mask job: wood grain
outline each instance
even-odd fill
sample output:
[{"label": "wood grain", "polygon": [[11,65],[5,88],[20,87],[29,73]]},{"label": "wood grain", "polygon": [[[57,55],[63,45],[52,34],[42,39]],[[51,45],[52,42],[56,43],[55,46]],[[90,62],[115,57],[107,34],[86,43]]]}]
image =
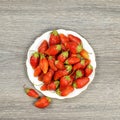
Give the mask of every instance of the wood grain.
[{"label": "wood grain", "polygon": [[[65,0],[67,1],[61,0],[45,0],[0,0],[0,71],[1,69],[0,76],[0,120],[54,120],[74,120],[72,119],[79,120],[120,120],[120,0]],[[35,100],[27,97],[24,93],[22,85],[26,84],[32,86],[29,81],[26,72],[25,62],[28,49],[33,42],[37,36],[39,36],[46,31],[59,28],[69,29],[77,32],[86,38],[94,49],[96,54],[97,66],[95,79],[85,92],[76,97],[71,99],[59,100],[53,99],[52,105],[43,110],[35,108],[32,104]]]}]

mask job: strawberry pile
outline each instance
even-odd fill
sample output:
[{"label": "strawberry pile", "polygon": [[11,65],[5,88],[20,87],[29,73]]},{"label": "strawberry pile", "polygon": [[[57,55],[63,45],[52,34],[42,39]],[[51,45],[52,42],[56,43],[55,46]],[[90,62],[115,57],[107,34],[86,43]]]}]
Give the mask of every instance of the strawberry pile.
[{"label": "strawberry pile", "polygon": [[39,51],[34,52],[30,58],[30,63],[32,67],[34,70],[34,76],[39,78],[38,79],[38,80],[43,82],[43,84],[40,89],[45,91],[46,90],[51,90],[56,91],[57,94],[61,96],[66,96],[72,92],[73,92],[75,88],[78,89],[79,89],[85,86],[89,81],[89,77],[91,74],[93,70],[93,68],[90,61],[88,52],[83,48],[82,41],[77,37],[71,34],[68,34],[67,36],[63,34],[57,34],[59,33],[55,30],[54,30],[50,33],[49,42],[46,41],[48,40],[43,40],[43,42],[39,45],[38,50]]}]

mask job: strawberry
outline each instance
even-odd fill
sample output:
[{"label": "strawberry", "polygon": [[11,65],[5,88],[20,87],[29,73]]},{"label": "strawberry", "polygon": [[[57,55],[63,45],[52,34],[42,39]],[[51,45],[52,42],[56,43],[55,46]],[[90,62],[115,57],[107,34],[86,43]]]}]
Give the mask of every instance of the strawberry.
[{"label": "strawberry", "polygon": [[34,52],[30,58],[30,63],[33,69],[34,69],[38,66],[39,62],[39,53],[38,52]]},{"label": "strawberry", "polygon": [[49,97],[44,96],[42,97],[35,102],[34,105],[39,108],[44,108],[48,106],[50,104],[51,100]]},{"label": "strawberry", "polygon": [[81,50],[80,54],[84,59],[89,59],[89,55],[87,51],[84,49],[82,49],[82,52]]},{"label": "strawberry", "polygon": [[87,77],[81,77],[83,78],[79,78],[74,81],[73,86],[75,88],[82,88],[83,87],[89,82],[89,78]]},{"label": "strawberry", "polygon": [[50,90],[56,90],[57,89],[59,85],[59,81],[52,81],[51,83],[47,85],[47,89]]},{"label": "strawberry", "polygon": [[38,52],[40,53],[44,53],[48,48],[48,43],[45,39],[40,45],[38,48]]},{"label": "strawberry", "polygon": [[55,63],[55,65],[57,68],[62,70],[65,69],[64,63],[58,60],[56,60]]},{"label": "strawberry", "polygon": [[36,77],[40,75],[42,71],[39,65],[34,69],[34,76]]},{"label": "strawberry", "polygon": [[58,54],[61,50],[62,49],[60,44],[56,44],[58,45],[53,45],[48,48],[45,52],[45,54],[46,54],[50,56],[54,56]]},{"label": "strawberry", "polygon": [[91,76],[91,74],[93,71],[93,69],[92,65],[89,64],[85,69],[85,75],[87,78],[90,74]]},{"label": "strawberry", "polygon": [[39,95],[34,89],[30,88],[26,88],[24,85],[24,90],[27,95],[34,98],[39,98]]},{"label": "strawberry", "polygon": [[84,71],[80,69],[76,71],[76,79],[79,78],[83,77],[84,75]]},{"label": "strawberry", "polygon": [[49,56],[48,58],[48,62],[50,67],[52,70],[57,71],[57,67],[55,65],[55,58],[53,56]]},{"label": "strawberry", "polygon": [[82,59],[81,55],[79,54],[70,54],[70,57],[76,57]]},{"label": "strawberry", "polygon": [[57,94],[61,96],[66,96],[72,92],[73,92],[74,88],[71,86],[67,86],[65,89],[61,90],[58,88],[56,91]]},{"label": "strawberry", "polygon": [[52,69],[48,69],[50,70],[45,74],[44,74],[43,78],[43,82],[46,84],[49,84],[51,82],[54,72]]},{"label": "strawberry", "polygon": [[81,44],[81,39],[71,34],[69,34],[68,37],[71,42],[76,42],[77,44]]},{"label": "strawberry", "polygon": [[44,84],[40,87],[40,90],[44,91],[47,90],[47,86],[48,85]]},{"label": "strawberry", "polygon": [[39,82],[40,81],[43,81],[43,74],[44,76],[43,71],[38,77]]},{"label": "strawberry", "polygon": [[61,41],[61,43],[65,44],[66,42],[70,42],[69,41],[68,37],[63,34],[59,34]]},{"label": "strawberry", "polygon": [[39,63],[41,70],[44,72],[42,73],[47,73],[48,69],[48,61],[44,54],[40,54],[40,65]]},{"label": "strawberry", "polygon": [[62,42],[61,47],[63,51],[66,51],[67,50],[64,44]]},{"label": "strawberry", "polygon": [[75,42],[69,42],[65,43],[65,45],[66,49],[70,50],[70,52],[74,54],[79,53],[81,52],[83,48],[82,44],[78,44]]},{"label": "strawberry", "polygon": [[69,74],[72,69],[72,66],[70,65],[65,65],[65,69],[63,70],[59,70],[55,72],[54,76],[54,80],[57,80],[64,76]]},{"label": "strawberry", "polygon": [[65,51],[61,53],[57,58],[59,61],[64,62],[68,57],[68,51]]},{"label": "strawberry", "polygon": [[80,69],[84,69],[86,67],[85,60],[83,59],[78,63],[74,64],[73,69],[74,70]]},{"label": "strawberry", "polygon": [[80,58],[76,57],[69,57],[65,62],[65,64],[71,64],[72,65],[77,63],[80,62]]},{"label": "strawberry", "polygon": [[53,30],[50,35],[49,43],[50,47],[52,45],[60,44],[61,41],[58,33],[56,30]]},{"label": "strawberry", "polygon": [[67,87],[68,85],[72,85],[73,79],[73,77],[69,75],[65,76],[64,76],[60,78],[60,88],[63,89]]}]

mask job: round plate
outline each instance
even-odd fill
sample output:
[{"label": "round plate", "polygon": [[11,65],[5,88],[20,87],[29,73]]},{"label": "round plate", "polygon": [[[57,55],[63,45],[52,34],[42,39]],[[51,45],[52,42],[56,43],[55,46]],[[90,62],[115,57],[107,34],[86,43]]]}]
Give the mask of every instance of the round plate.
[{"label": "round plate", "polygon": [[42,42],[44,40],[45,40],[49,41],[50,33],[53,31],[49,31],[45,33],[36,39],[29,49],[27,54],[27,58],[26,62],[27,72],[29,79],[33,84],[36,89],[46,96],[53,98],[62,99],[66,98],[70,98],[74,97],[78,95],[83,91],[87,89],[88,85],[93,81],[95,74],[96,65],[95,54],[92,48],[89,44],[86,39],[85,39],[81,36],[75,32],[68,30],[60,29],[56,30],[59,32],[57,33],[62,33],[66,35],[71,34],[75,36],[76,36],[82,40],[83,46],[85,50],[86,48],[87,52],[88,50],[90,54],[89,54],[91,62],[91,64],[93,67],[93,71],[91,75],[89,76],[90,80],[88,84],[82,88],[80,89],[76,89],[71,93],[67,96],[63,97],[56,94],[55,91],[41,91],[40,88],[43,84],[42,82],[38,80],[38,77],[34,77],[34,72],[30,64],[30,57],[31,55],[35,50],[36,52],[39,46]]}]

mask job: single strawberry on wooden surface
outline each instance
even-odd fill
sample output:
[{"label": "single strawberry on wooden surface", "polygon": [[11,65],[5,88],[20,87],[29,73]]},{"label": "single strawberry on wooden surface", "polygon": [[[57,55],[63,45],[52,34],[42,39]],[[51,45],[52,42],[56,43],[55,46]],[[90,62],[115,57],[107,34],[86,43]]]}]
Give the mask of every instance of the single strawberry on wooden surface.
[{"label": "single strawberry on wooden surface", "polygon": [[59,70],[55,72],[54,76],[54,80],[57,80],[64,76],[69,74],[71,72],[72,68],[72,66],[70,65],[65,65],[65,69],[63,70]]},{"label": "single strawberry on wooden surface", "polygon": [[90,74],[91,76],[91,74],[93,71],[93,69],[92,65],[89,64],[85,69],[85,75],[87,78]]},{"label": "single strawberry on wooden surface", "polygon": [[55,65],[55,58],[53,56],[49,56],[48,58],[48,62],[50,67],[52,70],[57,71],[57,67]]},{"label": "single strawberry on wooden surface", "polygon": [[39,53],[38,52],[34,52],[30,58],[30,63],[33,69],[34,69],[38,66],[39,62]]},{"label": "single strawberry on wooden surface", "polygon": [[40,53],[44,53],[48,48],[48,43],[45,39],[40,45],[38,48],[38,52]]},{"label": "single strawberry on wooden surface", "polygon": [[44,72],[42,73],[47,73],[48,69],[48,61],[44,54],[40,54],[40,65],[39,63],[41,70]]},{"label": "single strawberry on wooden surface", "polygon": [[34,105],[39,108],[44,108],[48,106],[49,106],[50,102],[51,104],[51,99],[48,97],[44,96],[42,97],[35,102]]},{"label": "single strawberry on wooden surface", "polygon": [[25,87],[25,84],[24,86],[24,90],[27,95],[34,98],[39,98],[40,96],[39,95],[34,89]]},{"label": "single strawberry on wooden surface", "polygon": [[50,47],[52,45],[60,44],[61,41],[58,33],[56,30],[53,30],[50,35],[49,43]]},{"label": "single strawberry on wooden surface", "polygon": [[53,45],[48,48],[45,52],[45,54],[49,55],[50,56],[54,56],[58,54],[61,50],[62,48],[60,44],[56,44],[58,45]]},{"label": "single strawberry on wooden surface", "polygon": [[83,87],[89,82],[89,78],[87,77],[81,77],[83,78],[79,78],[74,81],[73,86],[75,88],[82,88]]},{"label": "single strawberry on wooden surface", "polygon": [[69,34],[68,37],[71,42],[76,42],[77,44],[81,44],[81,39],[71,34]]},{"label": "single strawberry on wooden surface", "polygon": [[69,64],[72,65],[77,63],[80,62],[80,58],[76,57],[69,57],[65,62],[65,64]]},{"label": "single strawberry on wooden surface", "polygon": [[68,58],[69,52],[67,51],[62,52],[60,55],[58,55],[57,59],[61,61],[62,62],[63,62]]}]

